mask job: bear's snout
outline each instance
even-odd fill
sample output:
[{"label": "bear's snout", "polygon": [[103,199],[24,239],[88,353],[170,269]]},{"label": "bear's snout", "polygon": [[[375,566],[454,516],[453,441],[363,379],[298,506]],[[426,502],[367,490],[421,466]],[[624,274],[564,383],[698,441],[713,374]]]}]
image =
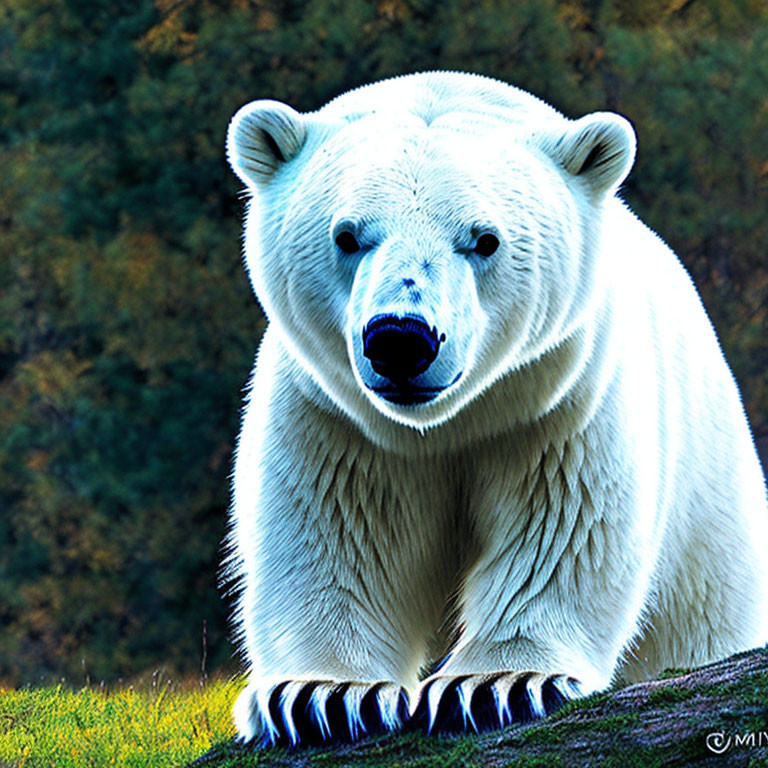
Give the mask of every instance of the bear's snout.
[{"label": "bear's snout", "polygon": [[363,331],[363,355],[370,360],[373,371],[400,386],[404,385],[409,381],[427,370],[437,357],[441,342],[445,341],[445,334],[438,335],[436,327],[430,327],[423,317],[410,315],[403,317],[392,315],[377,315],[368,322]]}]

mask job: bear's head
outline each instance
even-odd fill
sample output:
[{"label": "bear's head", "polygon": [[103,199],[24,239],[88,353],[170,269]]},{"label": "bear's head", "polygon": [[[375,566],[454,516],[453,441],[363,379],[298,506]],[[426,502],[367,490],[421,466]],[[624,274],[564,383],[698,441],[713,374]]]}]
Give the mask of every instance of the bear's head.
[{"label": "bear's head", "polygon": [[252,194],[246,229],[245,259],[252,283],[270,321],[278,326],[285,347],[333,401],[359,423],[377,411],[399,423],[422,430],[445,422],[504,376],[528,364],[563,339],[592,301],[598,265],[601,212],[632,166],[635,144],[633,129],[622,116],[599,112],[571,122],[552,110],[509,110],[471,98],[417,109],[394,98],[372,99],[369,109],[328,109],[304,115],[277,101],[255,101],[243,107],[230,122],[227,153],[233,168]]}]

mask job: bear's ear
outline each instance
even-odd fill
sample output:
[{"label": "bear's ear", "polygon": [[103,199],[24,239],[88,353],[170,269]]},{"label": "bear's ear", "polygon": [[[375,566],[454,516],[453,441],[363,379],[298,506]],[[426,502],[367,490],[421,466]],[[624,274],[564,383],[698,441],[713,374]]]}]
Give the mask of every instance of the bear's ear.
[{"label": "bear's ear", "polygon": [[549,135],[544,142],[544,149],[570,173],[585,180],[596,196],[612,192],[621,184],[628,174],[634,162],[636,145],[635,133],[629,121],[617,114],[606,112],[596,112],[572,122],[565,131]]},{"label": "bear's ear", "polygon": [[307,131],[305,121],[302,115],[285,104],[270,100],[258,100],[245,105],[235,114],[230,123],[227,136],[227,156],[233,170],[246,185],[253,187],[268,182],[277,170],[296,156],[304,145]]}]

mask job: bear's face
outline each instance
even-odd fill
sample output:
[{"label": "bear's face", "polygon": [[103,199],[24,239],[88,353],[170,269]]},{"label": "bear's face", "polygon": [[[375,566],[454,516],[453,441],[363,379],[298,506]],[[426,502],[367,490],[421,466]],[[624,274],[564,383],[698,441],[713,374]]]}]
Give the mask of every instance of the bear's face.
[{"label": "bear's face", "polygon": [[473,400],[498,378],[531,360],[555,344],[586,302],[595,271],[593,242],[599,206],[628,170],[634,145],[630,127],[618,116],[594,115],[572,124],[561,120],[533,131],[491,120],[482,125],[448,114],[428,122],[411,114],[369,115],[341,124],[305,117],[276,102],[256,102],[240,110],[230,129],[229,148],[232,165],[257,195],[247,224],[246,259],[252,282],[270,320],[278,324],[289,351],[343,410],[362,419],[365,401],[395,421],[420,429],[439,425]]},{"label": "bear's face", "polygon": [[[548,223],[536,215],[544,199],[534,180],[541,160],[525,152],[486,151],[470,136],[417,124],[391,128],[384,134],[359,139],[367,161],[345,170],[333,197],[338,201],[331,219],[329,242],[340,268],[346,272],[345,333],[350,364],[359,385],[378,408],[399,421],[405,413],[422,420],[443,409],[462,393],[477,391],[478,378],[499,367],[502,358],[516,355],[529,339],[529,331],[538,311],[534,292],[541,255],[551,263],[568,265],[567,254],[540,254],[542,247],[555,250],[567,244],[563,232],[543,234],[540,229]],[[575,219],[566,187],[555,175],[547,196],[561,209],[554,222]],[[406,408],[439,402],[440,408]],[[554,302],[541,293],[539,301],[548,306]]]}]

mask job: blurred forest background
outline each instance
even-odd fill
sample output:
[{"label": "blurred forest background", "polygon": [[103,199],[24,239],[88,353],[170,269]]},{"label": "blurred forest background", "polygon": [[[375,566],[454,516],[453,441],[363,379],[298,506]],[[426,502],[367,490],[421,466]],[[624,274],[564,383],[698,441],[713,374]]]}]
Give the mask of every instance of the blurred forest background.
[{"label": "blurred forest background", "polygon": [[14,685],[65,676],[72,683],[137,675],[161,666],[171,675],[200,672],[204,622],[208,670],[232,668],[225,606],[215,586],[241,395],[264,324],[239,259],[243,199],[222,153],[226,126],[235,109],[255,97],[279,98],[300,110],[313,110],[341,91],[386,76],[428,69],[470,70],[512,82],[547,100],[572,118],[597,109],[616,110],[632,119],[639,137],[639,159],[623,193],[633,209],[677,250],[701,292],[740,384],[756,438],[768,437],[768,2],[760,0],[382,0],[1,0],[0,5],[0,671],[0,680]]}]

